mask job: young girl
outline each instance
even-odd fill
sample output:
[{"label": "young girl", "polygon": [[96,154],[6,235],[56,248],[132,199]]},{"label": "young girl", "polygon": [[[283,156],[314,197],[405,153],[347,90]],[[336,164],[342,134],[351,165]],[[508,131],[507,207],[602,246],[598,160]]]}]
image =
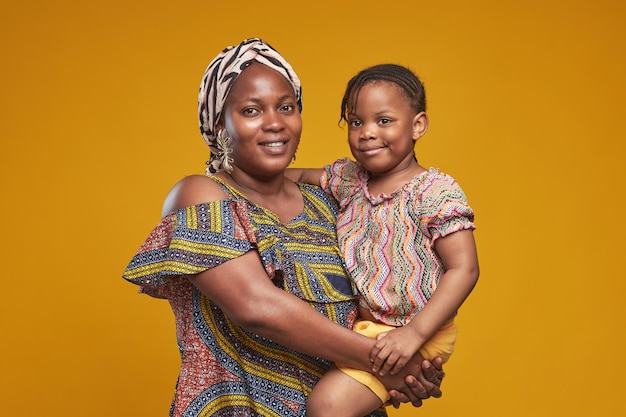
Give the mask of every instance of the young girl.
[{"label": "young girl", "polygon": [[360,321],[353,327],[356,331],[378,340],[371,353],[372,373],[351,369],[339,364],[329,370],[315,386],[307,402],[307,416],[335,415],[360,417],[385,404],[388,399],[387,392],[375,375],[398,372],[418,350],[427,358],[441,357],[447,360],[453,351],[456,335],[454,316],[477,282],[479,271],[476,249],[473,236],[474,216],[463,192],[454,179],[434,168],[426,169],[419,165],[414,153],[414,144],[427,130],[428,120],[425,110],[425,93],[422,83],[412,71],[400,65],[384,64],[364,69],[349,81],[341,104],[341,118],[349,127],[348,142],[356,162],[343,158],[322,169],[289,169],[286,175],[295,181],[319,184],[338,201],[340,211],[337,221],[338,238],[348,271],[360,296]]}]

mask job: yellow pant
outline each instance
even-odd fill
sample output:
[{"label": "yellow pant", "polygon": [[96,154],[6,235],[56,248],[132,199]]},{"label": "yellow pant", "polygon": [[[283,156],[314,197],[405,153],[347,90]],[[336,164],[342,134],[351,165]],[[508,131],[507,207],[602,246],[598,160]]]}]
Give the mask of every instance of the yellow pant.
[{"label": "yellow pant", "polygon": [[[441,329],[418,350],[425,359],[433,359],[437,357],[441,357],[445,363],[453,352],[457,333],[457,328],[453,318],[443,325]],[[377,377],[371,373],[364,371],[344,366],[340,364],[336,364],[340,370],[371,389],[384,403],[390,398],[387,390]],[[395,329],[395,327],[380,323],[364,320],[358,320],[354,325],[353,330],[358,333],[374,339],[381,333]]]}]

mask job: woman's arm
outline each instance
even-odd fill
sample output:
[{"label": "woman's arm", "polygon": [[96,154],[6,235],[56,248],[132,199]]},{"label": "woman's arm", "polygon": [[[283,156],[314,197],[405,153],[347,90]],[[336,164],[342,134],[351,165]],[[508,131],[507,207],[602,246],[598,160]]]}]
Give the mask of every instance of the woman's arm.
[{"label": "woman's arm", "polygon": [[[251,251],[239,257],[189,278],[194,285],[221,308],[230,319],[247,330],[302,353],[344,363],[357,369],[370,370],[369,353],[375,341],[347,329],[328,319],[302,300],[278,288],[269,280],[256,251]],[[204,176],[189,176],[177,183],[168,194],[162,212],[166,214],[180,208],[223,198],[227,195],[215,182]],[[420,360],[415,360],[415,367],[407,367],[406,372],[387,378],[384,384],[393,390],[395,401],[418,403],[429,396],[440,396],[439,381],[433,383],[427,380],[422,372]]]},{"label": "woman's arm", "polygon": [[[367,371],[371,369],[369,353],[376,341],[349,330],[328,319],[296,296],[292,295],[277,287],[268,279],[256,252],[252,251],[221,265],[189,277],[191,281],[202,293],[218,305],[231,320],[247,330],[302,353],[323,358]],[[387,375],[380,378],[386,387],[394,392],[393,400],[403,402],[410,401],[416,406],[421,405],[421,401],[431,396],[437,397],[441,395],[439,388],[443,375],[428,364],[426,376],[422,371],[423,359],[419,355],[397,375]]]},{"label": "woman's arm", "polygon": [[315,185],[320,185],[320,180],[323,173],[323,169],[319,168],[288,168],[285,172],[286,177],[294,182],[300,182]]},{"label": "woman's arm", "polygon": [[206,296],[218,305],[232,321],[251,332],[267,338],[302,353],[344,363],[355,368],[366,370],[370,369],[370,364],[368,359],[369,351],[373,346],[374,340],[359,335],[331,321],[300,299],[275,286],[268,278],[256,251],[251,251],[235,259],[190,277],[193,284]]},{"label": "woman's arm", "polygon": [[[219,306],[231,320],[246,329],[302,353],[325,358],[331,361],[339,361],[355,368],[366,370],[370,368],[369,353],[375,341],[350,331],[328,319],[299,298],[275,286],[268,277],[256,251],[251,251],[239,257],[189,278],[200,291]],[[218,200],[226,196],[225,192],[212,180],[204,176],[196,175],[185,177],[174,186],[166,198],[162,213],[167,214],[177,209],[205,202]],[[351,346],[350,351],[342,347]],[[303,327],[309,330],[303,332]]]}]

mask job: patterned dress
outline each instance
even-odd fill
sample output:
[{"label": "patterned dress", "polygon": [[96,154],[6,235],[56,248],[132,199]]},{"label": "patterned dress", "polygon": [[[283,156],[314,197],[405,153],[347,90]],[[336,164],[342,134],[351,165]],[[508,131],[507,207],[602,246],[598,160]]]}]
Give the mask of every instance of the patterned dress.
[{"label": "patterned dress", "polygon": [[[177,336],[182,364],[169,416],[305,416],[306,397],[329,365],[328,361],[301,354],[249,332],[230,321],[219,308],[196,289],[184,275],[198,273],[233,259],[251,250],[258,251],[268,276],[275,285],[299,297],[330,319],[346,327],[351,327],[356,316],[356,306],[353,289],[347,277],[337,244],[335,230],[336,205],[319,187],[300,185],[304,201],[304,211],[287,224],[283,224],[274,214],[254,204],[216,177],[211,177],[229,193],[229,198],[180,209],[162,219],[137,252],[124,273],[124,279],[140,286],[140,292],[168,300],[175,315]],[[381,410],[371,416],[385,416]]]},{"label": "patterned dress", "polygon": [[359,164],[346,158],[337,161],[326,167],[322,179],[322,187],[338,201],[337,231],[339,243],[349,272],[361,297],[362,306],[369,309],[378,321],[396,327],[405,325],[422,309],[435,290],[443,271],[443,265],[434,248],[434,240],[459,230],[474,229],[474,215],[461,188],[453,178],[433,168],[418,176],[390,195],[371,196],[367,188],[368,174]]}]

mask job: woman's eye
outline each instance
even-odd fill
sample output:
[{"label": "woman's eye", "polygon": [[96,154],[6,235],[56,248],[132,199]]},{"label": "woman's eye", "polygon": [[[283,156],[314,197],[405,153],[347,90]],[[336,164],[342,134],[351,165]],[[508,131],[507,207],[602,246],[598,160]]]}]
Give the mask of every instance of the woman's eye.
[{"label": "woman's eye", "polygon": [[286,104],[282,106],[281,107],[281,111],[286,112],[290,112],[294,110],[294,106],[291,104]]}]

